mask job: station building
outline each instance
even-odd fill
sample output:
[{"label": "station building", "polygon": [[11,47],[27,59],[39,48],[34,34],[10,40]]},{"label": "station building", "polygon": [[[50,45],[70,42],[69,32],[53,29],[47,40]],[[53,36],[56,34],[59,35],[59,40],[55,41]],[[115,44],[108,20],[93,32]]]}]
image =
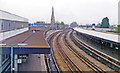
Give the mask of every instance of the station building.
[{"label": "station building", "polygon": [[[28,29],[27,25],[28,23],[28,19],[14,14],[1,10],[0,11],[0,42],[1,42],[6,39],[21,33],[27,31]],[[1,54],[0,52],[0,73],[4,73],[9,71],[10,69],[10,55],[8,54]]]},{"label": "station building", "polygon": [[0,33],[2,31],[6,31],[18,29],[27,27],[28,21],[28,19],[14,14],[4,11],[0,10]]}]

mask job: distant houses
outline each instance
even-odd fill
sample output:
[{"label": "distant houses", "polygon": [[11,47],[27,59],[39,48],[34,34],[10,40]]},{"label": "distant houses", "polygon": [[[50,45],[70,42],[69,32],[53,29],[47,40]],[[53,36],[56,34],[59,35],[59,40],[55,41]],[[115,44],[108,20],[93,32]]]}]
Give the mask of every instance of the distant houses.
[{"label": "distant houses", "polygon": [[70,27],[77,27],[78,26],[77,22],[72,22],[70,25]]}]

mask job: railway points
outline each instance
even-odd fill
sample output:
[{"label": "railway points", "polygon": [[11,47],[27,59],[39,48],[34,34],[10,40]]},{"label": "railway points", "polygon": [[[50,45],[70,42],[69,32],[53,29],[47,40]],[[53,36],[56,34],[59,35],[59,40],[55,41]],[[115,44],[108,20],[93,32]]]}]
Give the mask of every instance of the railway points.
[{"label": "railway points", "polygon": [[[62,31],[59,33],[58,31],[58,34],[57,32],[55,36],[51,36],[54,38],[50,41],[52,42],[51,45],[54,48],[52,48],[54,59],[56,62],[57,66],[61,72],[63,70],[64,72],[64,68],[68,66],[68,68],[72,71],[78,71],[79,69],[79,72],[85,72],[85,70],[86,70],[93,72],[94,72],[94,71],[99,73],[100,71],[100,73],[104,72],[102,73],[107,72],[115,72],[113,73],[119,72],[119,71],[115,69],[115,70],[102,62],[91,56],[91,54],[94,55],[92,54],[94,53],[88,54],[90,52],[87,52],[81,49],[82,50],[75,50],[81,47],[78,46],[80,45],[76,45],[76,44],[71,37],[71,36],[76,40],[74,36],[73,37],[72,32],[75,30],[67,30],[69,31],[64,32],[66,31]],[[84,65],[85,67],[85,65],[89,67],[89,68],[87,69],[85,69]],[[69,57],[69,61],[70,59],[72,63],[70,65],[70,60],[69,62],[68,59]],[[78,70],[75,70],[75,68],[78,68]],[[91,69],[92,70],[88,70],[90,67]],[[78,60],[77,59],[82,61],[80,62],[81,61],[76,61]],[[75,55],[73,58],[72,55]],[[79,65],[81,64],[83,63],[83,65]],[[64,63],[64,65],[61,64]],[[82,66],[81,68],[79,67]],[[98,54],[100,54],[99,52]]]}]

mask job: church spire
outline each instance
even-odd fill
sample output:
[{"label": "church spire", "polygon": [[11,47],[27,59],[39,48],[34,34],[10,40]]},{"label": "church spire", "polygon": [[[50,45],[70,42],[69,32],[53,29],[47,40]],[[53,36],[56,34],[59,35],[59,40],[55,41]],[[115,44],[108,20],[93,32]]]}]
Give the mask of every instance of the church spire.
[{"label": "church spire", "polygon": [[52,11],[51,20],[51,25],[55,25],[55,21],[54,12],[54,7],[52,7]]}]

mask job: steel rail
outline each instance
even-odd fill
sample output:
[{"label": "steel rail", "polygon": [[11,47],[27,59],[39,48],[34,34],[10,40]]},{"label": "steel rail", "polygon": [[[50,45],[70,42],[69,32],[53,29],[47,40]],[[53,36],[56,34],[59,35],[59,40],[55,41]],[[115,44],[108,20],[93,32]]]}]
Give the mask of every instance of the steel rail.
[{"label": "steel rail", "polygon": [[[70,35],[71,40],[76,44],[74,45],[76,45],[87,53],[99,61],[105,64],[109,67],[118,72],[120,72],[120,66],[119,66],[105,57],[103,56],[105,55],[101,55],[93,50],[88,46],[84,44],[84,43],[80,41],[76,38],[73,36],[73,32],[71,32]],[[92,54],[93,55],[91,55],[91,54]],[[99,58],[99,59],[98,60],[98,58]]]},{"label": "steel rail", "polygon": [[65,40],[64,41],[66,46],[68,46],[71,51],[82,61],[87,65],[93,70],[99,73],[103,73],[104,71],[93,63],[86,58],[81,54],[74,48],[69,44],[66,38],[66,36],[64,36]]},{"label": "steel rail", "polygon": [[76,66],[74,62],[72,62],[72,61],[66,54],[63,50],[61,46],[60,45],[59,41],[57,40],[65,33],[61,33],[56,39],[56,42],[58,46],[57,45],[57,49],[58,49],[60,54],[64,60],[66,64],[67,64],[71,71],[77,73],[82,71]]}]

